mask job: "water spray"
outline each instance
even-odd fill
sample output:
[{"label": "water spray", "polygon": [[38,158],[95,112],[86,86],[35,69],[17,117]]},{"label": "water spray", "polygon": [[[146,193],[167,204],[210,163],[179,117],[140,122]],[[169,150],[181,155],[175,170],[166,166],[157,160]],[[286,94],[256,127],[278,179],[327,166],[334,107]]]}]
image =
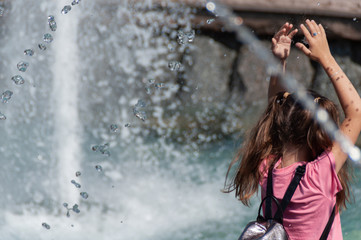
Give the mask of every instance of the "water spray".
[{"label": "water spray", "polygon": [[225,5],[215,1],[210,1],[206,3],[206,9],[217,17],[221,18],[224,22],[226,29],[236,33],[237,40],[239,40],[250,47],[248,48],[257,49],[254,54],[266,64],[266,69],[269,74],[273,74],[279,76],[280,81],[289,92],[294,92],[294,94],[304,107],[311,112],[314,118],[333,140],[339,143],[342,149],[349,157],[352,161],[358,164],[361,164],[361,150],[356,146],[345,136],[342,133],[323,108],[317,106],[312,99],[308,96],[305,88],[297,83],[296,79],[288,74],[283,74],[282,69],[279,67],[275,58],[268,49],[266,49],[250,30],[243,24],[243,19],[237,16]]}]

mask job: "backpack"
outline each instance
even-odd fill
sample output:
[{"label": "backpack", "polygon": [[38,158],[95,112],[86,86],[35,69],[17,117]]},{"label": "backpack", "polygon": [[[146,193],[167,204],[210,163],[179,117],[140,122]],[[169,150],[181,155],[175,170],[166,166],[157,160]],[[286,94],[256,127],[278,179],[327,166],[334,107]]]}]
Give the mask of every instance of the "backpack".
[{"label": "backpack", "polygon": [[[283,226],[283,213],[290,201],[301,179],[305,173],[306,165],[302,165],[297,167],[295,174],[285,193],[281,203],[273,196],[272,178],[272,174],[268,174],[267,183],[267,190],[266,197],[262,199],[258,211],[258,215],[257,220],[252,222],[248,223],[238,240],[275,240],[273,239],[282,240],[288,240],[289,236]],[[332,225],[335,215],[335,205],[332,212],[332,213],[326,226],[319,240],[326,240]],[[272,200],[276,203],[277,207],[277,211],[272,218]],[[266,200],[265,216],[261,216],[261,211],[262,205]],[[273,165],[269,168],[269,173],[272,173]]]}]

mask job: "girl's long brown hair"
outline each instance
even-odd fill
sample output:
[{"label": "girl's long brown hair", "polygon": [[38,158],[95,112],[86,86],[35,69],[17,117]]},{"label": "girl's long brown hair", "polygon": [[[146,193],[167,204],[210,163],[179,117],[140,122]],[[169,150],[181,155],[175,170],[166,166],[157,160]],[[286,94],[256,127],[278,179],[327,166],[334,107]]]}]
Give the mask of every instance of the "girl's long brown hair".
[{"label": "girl's long brown hair", "polygon": [[[287,96],[284,92],[280,92],[271,99],[264,113],[256,124],[252,129],[245,141],[242,148],[240,148],[230,165],[227,172],[224,192],[230,192],[235,191],[235,195],[243,204],[248,206],[251,196],[257,192],[261,174],[259,170],[261,162],[265,159],[272,157],[270,164],[282,157],[285,145],[292,145],[298,147],[306,147],[309,161],[316,159],[322,152],[331,148],[333,143],[329,136],[322,130],[317,122],[312,117],[311,113],[303,108],[299,102],[291,95]],[[350,201],[350,192],[349,187],[350,175],[348,172],[348,163],[346,162],[338,174],[343,190],[336,194],[338,209],[346,208],[346,201]],[[339,124],[339,116],[336,105],[330,100],[309,89],[308,94],[316,100],[318,105],[326,110],[338,126]],[[237,163],[238,167],[230,183],[226,182],[232,166]]]}]

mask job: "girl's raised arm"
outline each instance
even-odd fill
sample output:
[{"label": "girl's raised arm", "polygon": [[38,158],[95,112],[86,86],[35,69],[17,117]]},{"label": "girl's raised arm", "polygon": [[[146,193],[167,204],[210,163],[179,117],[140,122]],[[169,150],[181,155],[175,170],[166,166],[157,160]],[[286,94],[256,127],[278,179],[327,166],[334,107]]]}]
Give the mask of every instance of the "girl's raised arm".
[{"label": "girl's raised arm", "polygon": [[[282,65],[283,71],[284,72],[285,72],[286,64],[286,60],[290,53],[290,49],[293,36],[297,33],[298,29],[294,29],[292,32],[293,25],[286,22],[274,36],[272,39],[272,51],[275,57],[279,59]],[[279,92],[284,91],[285,91],[284,87],[280,84],[278,76],[271,76],[270,83],[269,81],[268,96],[268,100],[269,100],[275,95]]]},{"label": "girl's raised arm", "polygon": [[[354,143],[356,142],[361,130],[361,100],[359,95],[351,82],[334,59],[330,52],[325,31],[322,25],[318,24],[314,21],[306,20],[306,22],[308,29],[301,23],[301,28],[309,44],[309,48],[305,47],[302,43],[298,43],[295,45],[313,60],[318,61],[322,66],[328,75],[333,85],[345,115],[345,118],[340,127],[341,132],[346,136]],[[337,142],[334,142],[332,149],[336,162],[336,173],[340,170],[347,159],[347,155],[342,150],[340,146]]]}]

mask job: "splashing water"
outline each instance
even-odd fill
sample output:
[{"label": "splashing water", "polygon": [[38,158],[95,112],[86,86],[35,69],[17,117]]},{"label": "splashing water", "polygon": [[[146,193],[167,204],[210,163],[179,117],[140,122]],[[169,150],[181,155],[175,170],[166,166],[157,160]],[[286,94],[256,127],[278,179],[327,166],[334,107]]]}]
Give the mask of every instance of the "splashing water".
[{"label": "splashing water", "polygon": [[55,22],[55,17],[51,15],[49,15],[48,18],[48,23],[51,30],[52,31],[56,31],[57,27],[56,20]]},{"label": "splashing water", "polygon": [[24,55],[29,56],[33,56],[34,55],[34,51],[31,49],[28,49],[24,50]]},{"label": "splashing water", "polygon": [[216,20],[213,18],[211,19],[207,19],[207,24],[210,24]]},{"label": "splashing water", "polygon": [[170,61],[168,64],[169,69],[172,71],[181,71],[183,70],[183,66],[180,62],[176,61]]},{"label": "splashing water", "polygon": [[1,18],[4,14],[5,10],[1,5],[0,7],[0,16]]},{"label": "splashing water", "polygon": [[118,132],[119,129],[117,125],[115,124],[111,124],[110,129],[111,131],[115,133]]},{"label": "splashing water", "polygon": [[[235,21],[237,18],[229,9],[221,4],[215,5],[212,1],[207,9],[216,15],[222,17],[226,22],[227,28],[235,32],[236,32],[238,39],[244,43],[250,46],[251,49],[257,49],[256,53],[260,60],[264,61],[267,65],[268,72],[273,72],[280,76],[282,83],[288,91],[295,92],[296,98],[298,98],[304,107],[309,110],[315,116],[317,116],[319,112],[323,112],[321,108],[315,105],[314,101],[306,94],[306,90],[301,86],[297,82],[294,78],[288,75],[283,75],[281,70],[278,66],[275,59],[246,27],[242,25],[240,21]],[[348,154],[351,160],[360,163],[361,161],[361,152],[359,148],[355,146],[345,136],[344,137],[330,117],[325,118],[325,120],[316,118],[329,136],[339,143],[344,152]]]},{"label": "splashing water", "polygon": [[43,224],[42,222],[42,225],[44,228],[49,230],[51,228],[50,225],[44,222]]},{"label": "splashing water", "polygon": [[92,146],[92,150],[96,152],[99,152],[109,157],[110,155],[110,153],[108,149],[109,147],[109,143],[105,143],[104,145],[96,145]]},{"label": "splashing water", "polygon": [[71,180],[71,183],[74,184],[76,188],[81,188],[81,185],[74,180]]},{"label": "splashing water", "polygon": [[69,5],[68,5],[64,6],[64,7],[61,11],[62,14],[66,14],[71,10],[71,6]]},{"label": "splashing water", "polygon": [[4,92],[1,97],[1,101],[4,103],[8,103],[8,102],[11,98],[13,94],[13,92],[9,90],[8,90]]},{"label": "splashing water", "polygon": [[53,40],[53,38],[51,34],[47,33],[45,35],[44,33],[43,40],[43,41],[47,43],[51,43]]},{"label": "splashing water", "polygon": [[24,62],[22,61],[18,63],[17,66],[18,70],[22,72],[25,72],[27,69],[29,65],[29,63],[28,62]]},{"label": "splashing water", "polygon": [[70,4],[74,5],[78,5],[79,4],[81,0],[72,0],[74,1]]},{"label": "splashing water", "polygon": [[100,165],[96,165],[95,168],[98,172],[102,172],[102,167]]},{"label": "splashing water", "polygon": [[88,193],[84,192],[81,192],[80,195],[83,199],[88,199],[89,196]]},{"label": "splashing water", "polygon": [[16,75],[11,78],[14,82],[16,85],[20,85],[24,84],[25,80],[20,75]]},{"label": "splashing water", "polygon": [[194,40],[195,36],[195,32],[194,30],[187,32],[183,30],[179,30],[177,36],[177,40],[180,45],[184,45],[188,43],[192,43]]},{"label": "splashing water", "polygon": [[0,120],[6,120],[6,116],[2,113],[0,111]]},{"label": "splashing water", "polygon": [[[26,75],[26,80],[34,83],[17,88],[16,99],[3,110],[12,121],[3,122],[7,127],[1,127],[1,140],[2,165],[6,171],[0,177],[2,184],[0,191],[7,194],[0,203],[17,202],[9,205],[0,215],[3,225],[0,231],[5,239],[63,239],[102,239],[117,240],[126,239],[139,240],[194,239],[203,240],[236,239],[239,232],[239,225],[252,219],[255,211],[245,210],[230,196],[220,193],[226,167],[225,159],[231,159],[232,146],[217,145],[201,150],[198,145],[180,146],[167,142],[166,138],[157,139],[150,137],[151,131],[142,127],[148,122],[140,122],[131,114],[137,99],[145,99],[150,117],[158,105],[160,97],[173,96],[174,84],[166,79],[173,74],[167,66],[169,59],[177,59],[174,54],[177,48],[177,32],[186,25],[191,26],[183,16],[191,11],[187,8],[175,7],[174,12],[166,13],[155,11],[139,12],[145,6],[140,4],[128,5],[108,5],[107,1],[88,1],[72,9],[72,14],[60,15],[60,11],[67,2],[37,1],[33,2],[13,0],[14,5],[9,15],[13,20],[10,29],[19,29],[29,38],[15,51],[22,55],[22,50],[30,45],[30,40],[35,41],[44,34],[40,26],[47,26],[46,16],[54,14],[58,24],[54,37],[54,45],[45,52],[39,51],[29,62],[35,76]],[[14,61],[15,53],[9,52],[15,46],[9,43],[22,38],[17,31],[12,31],[11,36],[4,36],[0,40],[4,46],[0,51],[9,51],[4,57],[4,61],[0,66],[10,77],[17,73],[7,71],[6,63]],[[93,143],[106,143],[112,146],[112,155],[101,161],[101,166],[107,170],[100,174],[94,171],[94,166],[99,163],[99,154],[95,154],[89,147]],[[76,188],[69,183],[78,169],[82,171],[81,182],[92,197],[86,201]],[[165,89],[147,94],[144,84],[155,89],[155,81],[147,85],[147,79],[157,79],[157,83],[164,83]],[[110,123],[126,123],[116,135],[109,130]],[[29,33],[21,28],[28,19],[34,19]],[[51,231],[45,231],[39,225],[44,221],[51,223]],[[164,137],[167,130],[158,126],[152,130]],[[66,216],[77,213],[69,219],[58,214],[60,209],[65,210]],[[5,83],[13,84],[7,79],[2,86],[3,90],[10,89]],[[169,45],[174,47],[174,52],[169,51]],[[170,43],[169,34],[175,38]],[[146,79],[140,84],[139,79]],[[161,125],[162,117],[157,124]]]},{"label": "splashing water", "polygon": [[41,51],[45,51],[47,48],[44,44],[40,43],[39,45],[38,43],[38,46]]}]

